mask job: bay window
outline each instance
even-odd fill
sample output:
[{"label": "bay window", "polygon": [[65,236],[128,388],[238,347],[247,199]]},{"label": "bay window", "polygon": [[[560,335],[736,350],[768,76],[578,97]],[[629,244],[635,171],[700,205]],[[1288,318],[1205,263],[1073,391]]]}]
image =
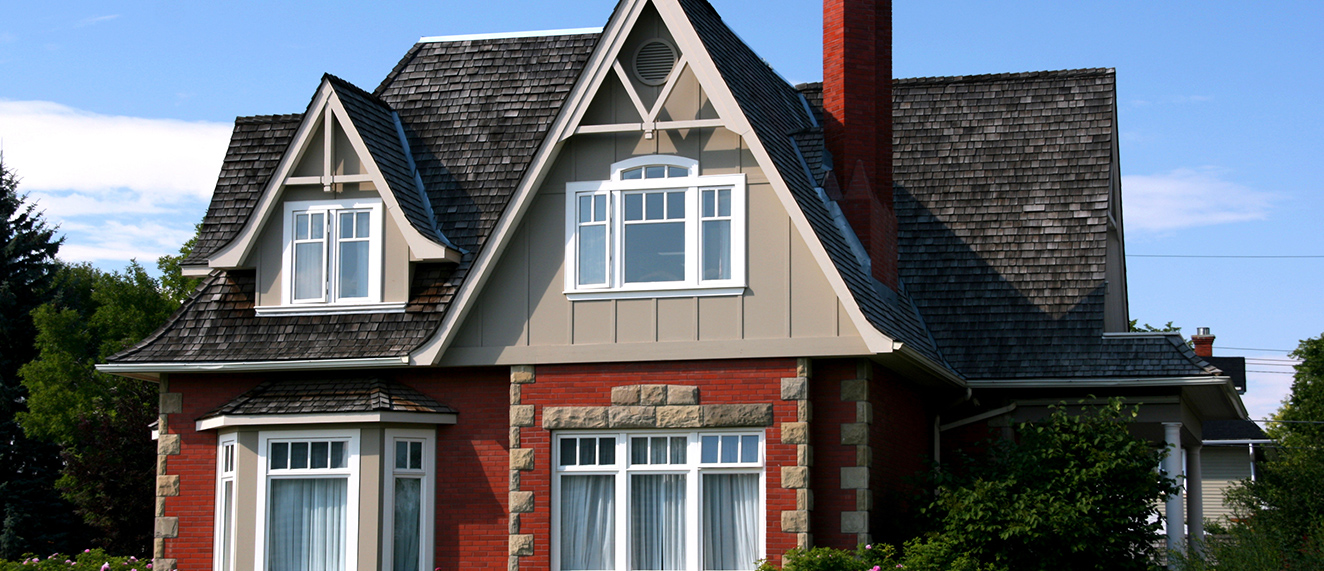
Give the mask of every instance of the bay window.
[{"label": "bay window", "polygon": [[[359,200],[291,201],[285,203],[285,248],[282,278],[285,306],[298,306],[304,310],[320,305],[352,306],[381,303],[383,233],[382,202],[378,199]],[[263,308],[266,312],[279,313],[283,311]]]},{"label": "bay window", "polygon": [[764,487],[763,433],[740,432],[644,433],[592,433],[559,433],[555,440],[556,471],[553,494],[553,560],[560,571],[613,570],[647,571],[680,569],[749,570],[763,557],[764,517]]},{"label": "bay window", "polygon": [[358,430],[347,431],[265,432],[260,434],[259,460],[263,472],[259,479],[258,502],[266,512],[257,518],[257,539],[266,547],[258,550],[258,569],[269,571],[342,571],[356,566],[358,511]]},{"label": "bay window", "polygon": [[220,439],[218,454],[218,471],[216,501],[216,529],[214,551],[214,568],[218,571],[231,571],[235,568],[234,561],[234,549],[236,493],[236,436],[231,434]]},{"label": "bay window", "polygon": [[745,285],[745,184],[743,174],[700,176],[697,161],[681,157],[658,155],[632,159],[612,165],[611,181],[572,182],[567,185],[566,293],[573,298],[586,299],[637,294],[662,295],[738,295]]}]

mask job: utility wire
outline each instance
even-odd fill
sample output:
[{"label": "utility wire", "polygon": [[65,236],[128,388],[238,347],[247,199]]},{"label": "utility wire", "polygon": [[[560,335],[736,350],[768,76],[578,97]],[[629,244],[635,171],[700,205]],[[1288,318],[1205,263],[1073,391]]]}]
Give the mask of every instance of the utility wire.
[{"label": "utility wire", "polygon": [[1324,259],[1324,255],[1176,255],[1154,254],[1127,254],[1126,257],[1149,258],[1190,258],[1213,259]]},{"label": "utility wire", "polygon": [[1256,351],[1270,352],[1281,353],[1289,353],[1293,350],[1277,349],[1249,348],[1220,346],[1219,346],[1215,346],[1215,348],[1231,350]]},{"label": "utility wire", "polygon": [[1282,371],[1275,371],[1253,370],[1247,370],[1246,373],[1257,373],[1276,374],[1291,375],[1295,374],[1294,372]]}]

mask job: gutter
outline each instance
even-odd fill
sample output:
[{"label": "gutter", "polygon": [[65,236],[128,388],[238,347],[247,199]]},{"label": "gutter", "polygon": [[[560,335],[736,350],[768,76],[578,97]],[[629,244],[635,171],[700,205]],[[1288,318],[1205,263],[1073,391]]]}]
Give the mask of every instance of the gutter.
[{"label": "gutter", "polygon": [[111,363],[95,365],[97,371],[115,375],[152,381],[157,381],[160,373],[206,373],[304,370],[353,369],[406,367],[410,364],[408,356],[395,357],[366,358],[354,359],[333,359],[270,361],[200,362]]},{"label": "gutter", "polygon": [[972,380],[966,381],[972,388],[1034,388],[1057,387],[1121,387],[1146,385],[1151,386],[1179,386],[1224,385],[1231,387],[1231,378],[1226,376],[1199,376],[1197,377],[1157,377],[1135,378],[1092,378],[1060,379],[1016,379],[994,380]]},{"label": "gutter", "polygon": [[939,377],[957,387],[966,389],[976,387],[975,383],[965,380],[948,368],[926,356],[902,342],[893,342],[893,351],[913,360]]}]

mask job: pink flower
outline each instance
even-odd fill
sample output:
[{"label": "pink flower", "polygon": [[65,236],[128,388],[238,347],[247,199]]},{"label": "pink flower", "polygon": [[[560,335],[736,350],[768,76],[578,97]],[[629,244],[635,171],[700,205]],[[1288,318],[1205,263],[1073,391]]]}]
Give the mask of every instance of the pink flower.
[{"label": "pink flower", "polygon": [[105,562],[101,568],[100,571],[109,571],[110,567],[110,566],[109,562]]},{"label": "pink flower", "polygon": [[85,549],[84,553],[90,553],[90,549]]},{"label": "pink flower", "polygon": [[146,566],[147,569],[151,569],[152,567],[152,563],[147,563]]}]

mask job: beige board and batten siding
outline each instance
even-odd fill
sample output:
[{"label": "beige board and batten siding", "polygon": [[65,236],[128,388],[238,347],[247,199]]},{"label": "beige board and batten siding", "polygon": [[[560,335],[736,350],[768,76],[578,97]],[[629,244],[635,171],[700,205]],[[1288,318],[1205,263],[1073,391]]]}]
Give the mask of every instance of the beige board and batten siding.
[{"label": "beige board and batten siding", "polygon": [[[282,276],[284,261],[284,213],[285,203],[291,201],[337,200],[348,199],[380,199],[380,194],[371,182],[332,185],[336,192],[327,193],[321,185],[290,185],[281,187],[279,201],[261,232],[256,246],[243,265],[257,268],[256,305],[262,307],[282,305]],[[384,225],[382,291],[382,302],[403,302],[408,300],[409,272],[408,247],[402,232],[391,215],[383,212]],[[364,174],[366,170],[341,126],[337,122],[334,132],[332,173],[336,175]],[[317,128],[290,176],[321,176],[323,172],[325,122]]]},{"label": "beige board and batten siding", "polygon": [[[815,259],[741,137],[721,127],[657,133],[651,140],[638,133],[578,135],[568,140],[447,353],[441,364],[507,364],[668,358],[662,344],[677,344],[690,359],[786,354],[862,354],[865,346]],[[571,181],[608,179],[611,163],[649,154],[673,154],[699,160],[701,175],[743,173],[748,179],[747,289],[739,296],[570,301],[565,294],[565,187]],[[591,351],[566,350],[592,347]]]},{"label": "beige board and batten siding", "polygon": [[1207,520],[1222,521],[1226,518],[1234,517],[1232,510],[1225,502],[1225,493],[1228,488],[1244,479],[1250,478],[1252,474],[1250,453],[1247,444],[1237,446],[1204,446],[1201,452],[1202,474],[1202,487],[1204,502],[1204,515]]}]

